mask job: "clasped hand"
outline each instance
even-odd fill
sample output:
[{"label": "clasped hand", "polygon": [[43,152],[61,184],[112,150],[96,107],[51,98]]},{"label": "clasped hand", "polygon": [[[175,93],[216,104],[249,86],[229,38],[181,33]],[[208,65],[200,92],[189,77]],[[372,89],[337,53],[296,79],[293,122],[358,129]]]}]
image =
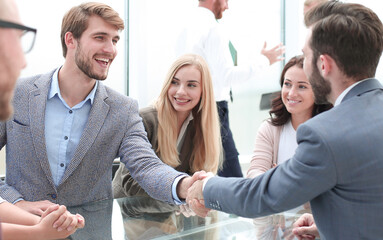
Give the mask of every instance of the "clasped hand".
[{"label": "clasped hand", "polygon": [[208,177],[212,177],[213,175],[211,172],[207,173],[204,171],[200,171],[195,173],[194,173],[192,177],[188,177],[181,183],[185,186],[182,188],[186,190],[186,202],[192,211],[197,215],[201,217],[206,217],[210,210],[210,209],[206,208],[204,204],[203,191],[202,193],[203,184],[203,180]]}]

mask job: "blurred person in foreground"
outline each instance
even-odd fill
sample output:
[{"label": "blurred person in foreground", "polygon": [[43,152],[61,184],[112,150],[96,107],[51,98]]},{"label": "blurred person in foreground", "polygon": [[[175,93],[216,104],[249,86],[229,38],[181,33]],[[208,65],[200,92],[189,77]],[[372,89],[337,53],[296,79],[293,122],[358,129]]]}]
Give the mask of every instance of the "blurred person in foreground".
[{"label": "blurred person in foreground", "polygon": [[[36,32],[36,29],[30,28],[23,25],[21,23],[16,4],[13,0],[0,0],[0,121],[8,120],[11,117],[13,110],[11,102],[16,81],[19,76],[21,71],[26,65],[24,54],[32,49]],[[0,197],[0,224],[1,230],[0,235],[0,239],[43,239],[64,238],[75,232],[76,228],[80,228],[84,227],[85,221],[81,215],[73,215],[66,211],[66,206],[53,205],[44,212],[41,217],[34,215],[19,208],[7,202]]]}]

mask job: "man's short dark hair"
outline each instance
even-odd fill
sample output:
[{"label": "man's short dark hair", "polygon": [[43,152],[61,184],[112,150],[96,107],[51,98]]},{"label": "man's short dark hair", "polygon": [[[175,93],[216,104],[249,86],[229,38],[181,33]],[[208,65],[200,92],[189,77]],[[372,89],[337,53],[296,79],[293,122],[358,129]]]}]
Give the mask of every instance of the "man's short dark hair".
[{"label": "man's short dark hair", "polygon": [[383,49],[383,26],[378,16],[370,9],[360,4],[344,3],[337,1],[331,1],[322,4],[311,10],[305,16],[305,25],[312,28],[312,33],[310,46],[314,54],[314,62],[321,54],[326,54],[332,57],[346,76],[356,79],[361,79],[369,77],[374,77]]}]

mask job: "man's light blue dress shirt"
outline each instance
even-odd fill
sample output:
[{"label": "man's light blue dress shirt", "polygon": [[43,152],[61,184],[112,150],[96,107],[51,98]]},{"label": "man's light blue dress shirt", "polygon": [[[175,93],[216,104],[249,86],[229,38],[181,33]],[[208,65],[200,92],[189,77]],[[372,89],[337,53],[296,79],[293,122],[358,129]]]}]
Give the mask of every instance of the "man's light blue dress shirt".
[{"label": "man's light blue dress shirt", "polygon": [[51,86],[48,95],[45,113],[45,135],[48,158],[53,179],[56,186],[58,186],[64,174],[65,170],[70,163],[87,122],[90,111],[98,84],[97,80],[94,87],[87,97],[81,102],[71,108],[67,104],[61,95],[58,80],[58,75],[59,67],[55,72],[52,78]]},{"label": "man's light blue dress shirt", "polygon": [[[61,95],[58,80],[58,72],[60,68],[58,68],[53,75],[46,106],[45,119],[45,135],[48,158],[53,179],[56,186],[59,185],[66,169],[74,155],[75,151],[87,122],[91,107],[93,103],[96,90],[98,85],[98,80],[94,87],[87,97],[81,102],[71,108],[67,104]],[[176,187],[178,183],[184,176],[179,176],[174,180],[172,187],[172,192],[173,198],[176,204],[180,204],[184,203],[177,197]]]}]

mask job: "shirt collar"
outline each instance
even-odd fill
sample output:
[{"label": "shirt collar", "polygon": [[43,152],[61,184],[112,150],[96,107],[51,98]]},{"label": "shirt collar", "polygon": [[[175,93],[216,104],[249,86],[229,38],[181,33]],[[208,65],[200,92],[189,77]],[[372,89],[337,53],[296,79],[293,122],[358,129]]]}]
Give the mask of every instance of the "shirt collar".
[{"label": "shirt collar", "polygon": [[197,10],[201,16],[201,14],[205,17],[209,19],[211,19],[215,21],[213,22],[217,22],[217,21],[214,14],[210,9],[200,6],[197,9]]},{"label": "shirt collar", "polygon": [[357,85],[362,82],[366,81],[367,79],[359,81],[358,81],[353,84],[344,90],[338,97],[335,102],[334,107],[340,104],[345,96],[346,96],[349,91]]},{"label": "shirt collar", "polygon": [[[60,91],[58,80],[58,73],[61,68],[60,66],[54,73],[52,77],[52,80],[50,88],[48,95],[48,99],[50,99],[54,97],[57,93],[57,95],[61,100],[61,101],[65,102],[62,97]],[[92,90],[88,95],[82,102],[87,102],[85,101],[90,100],[90,103],[93,104],[94,98],[98,85],[98,81],[96,81],[96,83]]]},{"label": "shirt collar", "polygon": [[181,127],[179,135],[177,139],[177,147],[180,148],[181,144],[182,146],[183,141],[187,126],[189,125],[190,121],[194,120],[193,119],[192,111],[190,111],[189,116],[186,118]]}]

